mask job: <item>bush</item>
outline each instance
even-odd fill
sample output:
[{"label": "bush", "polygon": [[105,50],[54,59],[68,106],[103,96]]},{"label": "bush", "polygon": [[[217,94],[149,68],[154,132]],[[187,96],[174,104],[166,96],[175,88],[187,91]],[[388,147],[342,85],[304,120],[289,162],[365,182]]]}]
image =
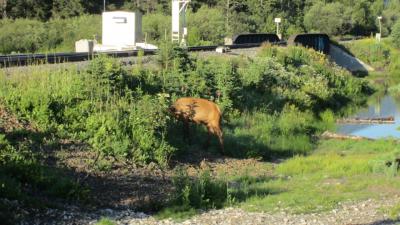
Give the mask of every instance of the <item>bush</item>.
[{"label": "bush", "polygon": [[0,96],[4,97],[10,108],[21,117],[36,122],[39,128],[49,131],[53,131],[60,136],[82,139],[90,143],[94,150],[105,156],[121,157],[139,163],[148,163],[152,161],[165,165],[175,149],[167,143],[165,139],[169,118],[167,114],[168,104],[166,99],[153,95],[147,95],[138,87],[140,77],[131,76],[122,68],[120,63],[110,58],[100,57],[93,60],[86,71],[80,74],[75,71],[59,71],[55,73],[35,73],[27,75],[16,76],[9,80],[3,76],[4,88],[0,92]]},{"label": "bush", "polygon": [[171,36],[171,17],[165,15],[161,13],[156,13],[152,14],[147,14],[143,16],[143,31],[144,37],[146,37],[148,42],[152,41],[159,42],[170,40]]},{"label": "bush", "polygon": [[[54,132],[59,136],[79,139],[88,143],[101,155],[119,157],[140,164],[154,162],[165,165],[172,156],[180,150],[187,149],[187,145],[177,140],[181,138],[177,122],[172,120],[167,111],[169,104],[177,98],[184,96],[200,97],[214,101],[220,106],[222,112],[227,149],[232,155],[251,157],[274,157],[280,155],[304,154],[310,151],[313,145],[312,135],[332,126],[332,116],[320,113],[329,110],[333,113],[351,103],[359,104],[368,91],[368,84],[353,77],[347,72],[331,64],[323,55],[311,50],[295,47],[284,50],[266,46],[257,57],[251,58],[226,59],[222,57],[198,58],[191,56],[184,50],[168,44],[164,44],[159,56],[160,69],[148,69],[138,66],[129,71],[122,67],[120,62],[106,57],[99,57],[93,60],[86,70],[64,69],[53,72],[34,70],[29,74],[17,74],[12,76],[0,75],[0,96],[12,111],[21,117],[36,123],[41,130]],[[198,136],[205,136],[205,132],[199,128]],[[170,99],[165,98],[166,94],[170,95]]]},{"label": "bush", "polygon": [[13,52],[34,52],[41,48],[46,39],[46,29],[43,23],[39,21],[33,20],[22,19],[14,20],[6,20],[0,24],[0,53],[7,54]]},{"label": "bush", "polygon": [[184,169],[179,168],[176,175],[173,180],[173,184],[175,189],[174,195],[172,198],[171,204],[175,206],[180,206],[184,209],[187,210],[191,208],[200,209],[217,209],[223,207],[227,200],[228,192],[226,182],[225,182],[212,178],[209,170],[203,170],[199,175],[199,176],[193,179],[190,178]]},{"label": "bush", "polygon": [[392,30],[391,36],[393,43],[396,48],[400,48],[400,20],[398,20],[393,27]]},{"label": "bush", "polygon": [[101,20],[100,16],[83,16],[67,19],[54,19],[47,22],[42,22],[34,20],[23,19],[9,20],[5,20],[0,23],[0,53],[7,54],[14,52],[21,53],[28,53],[62,51],[73,52],[75,46],[75,42],[81,39],[92,39],[96,36],[101,39]]}]

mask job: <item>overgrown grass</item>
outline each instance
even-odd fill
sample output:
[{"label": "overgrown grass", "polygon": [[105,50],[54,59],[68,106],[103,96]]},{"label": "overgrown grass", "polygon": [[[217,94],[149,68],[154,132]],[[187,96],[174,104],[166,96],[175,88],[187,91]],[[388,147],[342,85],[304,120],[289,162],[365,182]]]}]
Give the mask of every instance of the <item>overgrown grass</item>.
[{"label": "overgrown grass", "polygon": [[[290,212],[299,213],[307,213],[330,209],[336,207],[339,202],[386,196],[389,197],[397,192],[400,182],[397,176],[398,174],[396,159],[399,153],[399,148],[396,141],[381,140],[376,142],[364,141],[325,141],[320,144],[316,152],[309,156],[300,156],[292,158],[281,164],[276,168],[275,173],[276,178],[267,182],[260,182],[253,185],[254,187],[268,189],[275,189],[279,193],[266,196],[255,196],[247,200],[240,205],[246,209],[258,211],[271,211],[283,209]],[[377,190],[386,190],[384,193]]]},{"label": "overgrown grass", "polygon": [[94,39],[96,35],[99,41],[101,38],[101,16],[86,16],[75,17],[67,19],[54,19],[44,23],[39,21],[26,19],[6,20],[0,20],[0,54],[19,53],[32,53],[39,52],[43,53],[48,52],[74,52],[75,42],[81,39]]},{"label": "overgrown grass", "polygon": [[[175,185],[176,193],[173,198],[171,206],[166,208],[158,215],[160,219],[171,217],[175,219],[183,219],[196,214],[198,207],[193,207],[193,203],[200,201],[192,201],[194,192],[199,199],[208,195],[204,193],[220,193],[218,198],[213,198],[212,202],[218,201],[219,207],[210,207],[217,208],[224,206],[238,206],[251,211],[264,211],[273,212],[283,210],[290,213],[307,213],[325,211],[337,207],[339,203],[374,198],[390,197],[399,193],[400,182],[397,159],[400,155],[400,149],[396,140],[381,140],[375,141],[327,140],[321,142],[314,153],[307,156],[297,156],[289,159],[276,166],[264,162],[261,166],[249,166],[236,171],[216,170],[216,178],[207,178],[205,183],[203,174],[193,180],[179,173],[180,185]],[[208,186],[199,193],[196,185],[203,184],[213,180],[218,183],[224,182],[226,186],[220,185]],[[392,211],[393,216],[399,211],[394,207]]]},{"label": "overgrown grass", "polygon": [[399,49],[395,48],[390,38],[386,38],[379,42],[372,38],[368,39],[364,39],[350,42],[343,45],[350,50],[354,55],[373,67],[379,71],[384,71],[384,73],[388,73],[392,76],[399,77],[400,65],[399,61],[400,53]]},{"label": "overgrown grass", "polygon": [[[129,71],[122,67],[118,61],[105,57],[99,57],[92,61],[86,70],[77,71],[74,67],[64,69],[43,71],[34,69],[27,74],[23,73],[10,75],[0,74],[0,96],[11,110],[23,118],[37,124],[42,130],[53,133],[60,137],[66,137],[83,140],[91,145],[94,150],[105,156],[119,157],[140,164],[155,162],[166,166],[170,157],[187,150],[187,145],[182,142],[179,126],[167,113],[168,105],[177,98],[183,96],[201,97],[217,102],[223,112],[227,151],[231,155],[239,157],[259,157],[268,158],[307,154],[313,147],[312,135],[333,127],[334,121],[333,111],[337,111],[350,103],[359,105],[370,89],[364,81],[353,78],[349,73],[334,66],[322,55],[311,50],[296,47],[285,50],[270,46],[263,49],[257,57],[245,60],[214,57],[207,59],[194,58],[181,49],[166,45],[161,52],[159,58],[160,68],[156,70],[139,66]],[[195,140],[204,140],[206,132],[200,129]],[[164,98],[167,93],[172,99]],[[198,142],[194,145],[200,146],[202,142]]]}]

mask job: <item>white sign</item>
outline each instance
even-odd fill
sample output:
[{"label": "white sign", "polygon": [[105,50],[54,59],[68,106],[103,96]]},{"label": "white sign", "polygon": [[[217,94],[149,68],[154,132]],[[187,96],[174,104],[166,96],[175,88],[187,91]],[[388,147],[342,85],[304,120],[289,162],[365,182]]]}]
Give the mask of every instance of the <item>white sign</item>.
[{"label": "white sign", "polygon": [[281,23],[281,18],[275,18],[275,23]]}]

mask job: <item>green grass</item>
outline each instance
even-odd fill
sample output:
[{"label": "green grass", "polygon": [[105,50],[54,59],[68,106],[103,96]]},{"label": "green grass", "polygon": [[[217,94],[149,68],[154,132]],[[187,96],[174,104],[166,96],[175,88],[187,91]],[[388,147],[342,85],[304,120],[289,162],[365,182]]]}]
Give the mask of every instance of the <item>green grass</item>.
[{"label": "green grass", "polygon": [[115,225],[118,224],[114,221],[108,218],[101,218],[100,221],[99,221],[94,225]]},{"label": "green grass", "polygon": [[292,158],[279,165],[274,171],[276,178],[266,182],[259,182],[252,184],[253,187],[276,190],[276,193],[265,196],[254,196],[241,203],[240,206],[251,211],[274,211],[283,209],[290,212],[297,213],[307,213],[328,210],[336,207],[338,203],[353,200],[360,200],[368,198],[376,198],[384,196],[389,197],[394,194],[399,194],[400,180],[397,175],[398,171],[385,164],[388,162],[393,162],[398,154],[400,149],[396,141],[390,141],[380,140],[375,142],[367,141],[323,141],[315,152],[308,156],[300,156]]},{"label": "green grass", "polygon": [[[400,179],[397,168],[396,160],[400,155],[400,148],[396,140],[358,141],[347,140],[343,141],[333,140],[326,140],[319,143],[316,150],[312,154],[293,157],[275,166],[268,162],[260,163],[256,166],[250,166],[235,170],[216,169],[216,179],[222,179],[227,185],[227,195],[222,206],[237,206],[250,211],[267,212],[286,211],[290,213],[308,213],[325,211],[337,207],[340,202],[357,201],[373,198],[389,197],[400,193]],[[176,205],[163,209],[156,217],[160,219],[171,218],[178,220],[185,219],[196,214],[197,210],[192,207],[186,207]],[[396,208],[391,209],[393,215],[400,211]]]},{"label": "green grass", "polygon": [[190,207],[175,206],[171,206],[173,207],[169,207],[165,208],[156,214],[155,217],[156,219],[161,220],[165,219],[172,218],[176,221],[179,222],[194,216],[199,213],[199,212],[200,211]]},{"label": "green grass", "polygon": [[390,38],[386,38],[379,42],[372,38],[348,42],[343,45],[354,55],[359,58],[366,63],[370,65],[380,72],[384,73],[381,75],[388,75],[393,76],[398,78],[400,75],[400,49],[395,48]]}]

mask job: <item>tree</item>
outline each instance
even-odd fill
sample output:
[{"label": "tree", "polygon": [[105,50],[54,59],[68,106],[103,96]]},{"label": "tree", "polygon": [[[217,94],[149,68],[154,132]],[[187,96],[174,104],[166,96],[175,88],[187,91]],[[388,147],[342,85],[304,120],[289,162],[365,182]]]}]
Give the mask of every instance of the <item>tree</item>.
[{"label": "tree", "polygon": [[[209,8],[206,6],[201,7],[196,13],[191,13],[193,12],[188,13],[188,20],[189,40],[191,45],[201,44],[207,41],[211,44],[222,44],[225,36],[224,16],[220,12],[217,8]],[[191,34],[192,30],[195,31]]]},{"label": "tree", "polygon": [[310,8],[310,10],[305,14],[304,19],[304,24],[308,31],[319,32],[326,33],[332,35],[336,35],[345,33],[346,29],[346,24],[349,20],[346,15],[343,15],[343,12],[345,12],[345,8],[343,4],[338,2],[334,3],[325,4],[321,2],[318,2]]},{"label": "tree", "polygon": [[390,0],[383,12],[383,26],[390,32],[396,22],[400,17],[400,0]]},{"label": "tree", "polygon": [[84,13],[84,9],[81,0],[53,0],[52,17],[55,18],[68,18],[70,17],[82,15]]},{"label": "tree", "polygon": [[398,20],[393,27],[392,30],[391,36],[393,44],[398,48],[400,48],[400,20]]},{"label": "tree", "polygon": [[369,1],[367,0],[360,0],[356,2],[354,7],[352,7],[351,17],[352,25],[352,29],[354,34],[358,35],[363,34],[361,35],[365,35],[367,34],[375,29],[375,25],[374,21],[375,17],[371,11],[371,5]]},{"label": "tree", "polygon": [[14,0],[10,1],[8,0],[7,3],[7,16],[14,19],[15,18],[30,18],[42,20],[46,20],[46,19],[50,18],[51,14],[52,0],[43,0],[39,1],[31,0]]}]

